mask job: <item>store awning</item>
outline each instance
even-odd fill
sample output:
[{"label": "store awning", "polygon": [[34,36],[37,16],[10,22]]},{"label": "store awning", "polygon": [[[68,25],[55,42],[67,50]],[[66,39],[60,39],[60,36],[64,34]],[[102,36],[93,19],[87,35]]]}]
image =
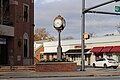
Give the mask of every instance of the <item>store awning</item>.
[{"label": "store awning", "polygon": [[93,47],[90,52],[101,52],[101,50],[105,47]]},{"label": "store awning", "polygon": [[120,52],[120,46],[115,46],[109,51],[112,52]]},{"label": "store awning", "polygon": [[112,46],[108,46],[104,47],[101,51],[102,52],[110,52],[110,50],[114,47]]},{"label": "store awning", "polygon": [[[68,54],[81,54],[81,49],[69,49],[69,50],[64,53]],[[85,54],[92,54],[90,53],[86,53],[91,49],[84,49]]]}]

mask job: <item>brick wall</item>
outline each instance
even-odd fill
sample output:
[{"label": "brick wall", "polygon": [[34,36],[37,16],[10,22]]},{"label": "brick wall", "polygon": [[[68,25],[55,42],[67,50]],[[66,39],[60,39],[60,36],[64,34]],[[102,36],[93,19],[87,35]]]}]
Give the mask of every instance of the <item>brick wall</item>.
[{"label": "brick wall", "polygon": [[[34,23],[34,2],[33,4],[32,0],[19,0],[17,1],[12,1],[14,2],[10,4],[10,14],[11,20],[13,23],[14,31],[13,44],[10,45],[14,45],[13,46],[9,48],[13,49],[13,53],[12,54],[14,57],[14,65],[25,65],[23,59],[26,59],[26,58],[23,57],[24,53],[24,47],[23,36],[26,32],[28,35],[28,41],[29,39],[28,46],[29,44],[28,48],[28,52],[29,56],[27,58],[27,61],[28,59],[30,64],[26,64],[29,65],[33,64],[32,61],[34,57],[33,56],[34,52],[33,48],[34,50],[34,42],[33,44],[34,40],[34,25],[33,27]],[[24,4],[28,4],[29,6],[29,20],[28,22],[24,22],[23,19],[23,6]],[[19,48],[18,43],[18,42],[19,38],[21,42],[21,46]],[[19,56],[22,58],[18,61],[17,57],[18,58],[18,56]],[[9,42],[10,44],[10,41]]]},{"label": "brick wall", "polygon": [[[44,54],[40,52],[44,52],[44,49],[43,44],[40,48],[35,51],[35,55],[36,54],[38,55],[35,57],[38,61],[37,62],[41,60],[40,58],[40,54]],[[35,60],[34,63],[36,63]]]},{"label": "brick wall", "polygon": [[72,72],[77,71],[77,64],[73,62],[48,62],[44,63],[37,63],[35,67],[36,72]]}]

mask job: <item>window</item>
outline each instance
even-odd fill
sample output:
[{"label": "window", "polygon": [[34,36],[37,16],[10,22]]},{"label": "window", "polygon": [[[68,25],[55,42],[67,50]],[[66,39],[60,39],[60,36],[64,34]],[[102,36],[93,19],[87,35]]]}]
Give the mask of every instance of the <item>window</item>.
[{"label": "window", "polygon": [[114,59],[108,58],[106,59],[110,61],[116,61]]},{"label": "window", "polygon": [[27,39],[24,39],[24,57],[25,57],[29,56],[27,54]]},{"label": "window", "polygon": [[24,9],[23,14],[23,18],[24,22],[29,22],[29,5],[25,4],[24,5],[23,9],[24,7],[23,11]]},{"label": "window", "polygon": [[23,38],[23,56],[24,58],[28,58],[29,56],[29,38],[27,33],[24,33]]},{"label": "window", "polygon": [[44,55],[42,54],[40,54],[40,59],[44,58]]},{"label": "window", "polygon": [[106,59],[102,58],[98,60],[95,61],[106,61],[104,60]]}]

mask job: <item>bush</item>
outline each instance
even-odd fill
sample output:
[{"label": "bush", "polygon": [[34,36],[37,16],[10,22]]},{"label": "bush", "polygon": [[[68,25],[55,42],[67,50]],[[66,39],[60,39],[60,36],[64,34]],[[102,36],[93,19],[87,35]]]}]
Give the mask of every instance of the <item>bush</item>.
[{"label": "bush", "polygon": [[51,60],[46,59],[48,60],[42,60],[39,62],[72,62],[70,61],[69,61],[65,58],[63,58],[60,60],[56,58],[54,58]]}]

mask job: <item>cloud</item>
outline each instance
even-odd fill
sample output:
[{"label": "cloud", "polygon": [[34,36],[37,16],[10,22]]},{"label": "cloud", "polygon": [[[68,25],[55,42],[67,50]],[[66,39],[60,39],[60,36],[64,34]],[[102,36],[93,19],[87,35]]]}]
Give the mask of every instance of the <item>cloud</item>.
[{"label": "cloud", "polygon": [[[57,32],[53,27],[53,19],[60,14],[60,15],[64,17],[67,23],[65,28],[62,32],[62,36],[72,36],[76,38],[80,38],[81,28],[81,13],[82,7],[81,9],[82,4],[81,1],[83,0],[34,0],[36,1],[35,6],[35,23],[36,27],[45,27],[46,29],[49,33],[57,38]],[[120,17],[120,16],[107,15],[95,14],[86,14],[86,33],[93,32],[97,35],[98,34],[103,35],[108,33],[112,33],[116,32],[116,27],[114,26],[118,25]],[[95,9],[96,10],[112,12],[114,12],[114,6],[116,5],[120,5],[120,2],[116,3],[115,3],[108,5]],[[93,6],[104,2],[108,1],[110,0],[86,0],[86,7],[88,8]]]},{"label": "cloud", "polygon": [[40,4],[45,4],[50,3],[62,1],[63,0],[44,0],[40,2],[42,3]]}]

